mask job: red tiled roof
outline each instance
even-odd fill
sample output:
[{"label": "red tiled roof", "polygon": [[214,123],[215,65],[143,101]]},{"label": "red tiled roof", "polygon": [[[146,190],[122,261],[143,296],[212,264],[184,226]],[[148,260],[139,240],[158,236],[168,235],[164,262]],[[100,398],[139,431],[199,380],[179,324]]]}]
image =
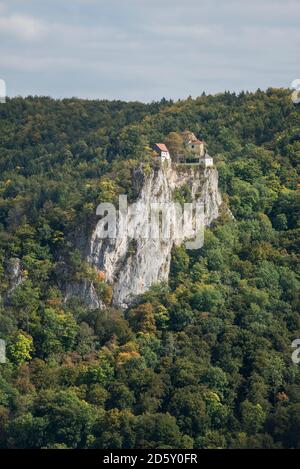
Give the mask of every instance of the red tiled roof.
[{"label": "red tiled roof", "polygon": [[161,143],[157,143],[155,144],[161,151],[168,152],[168,149],[165,144]]}]

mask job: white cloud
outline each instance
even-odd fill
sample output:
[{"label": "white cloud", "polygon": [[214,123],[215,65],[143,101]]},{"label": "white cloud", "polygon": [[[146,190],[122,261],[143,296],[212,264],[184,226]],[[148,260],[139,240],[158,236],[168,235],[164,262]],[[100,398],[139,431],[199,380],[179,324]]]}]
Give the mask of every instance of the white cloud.
[{"label": "white cloud", "polygon": [[[39,39],[47,30],[45,23],[41,20],[28,15],[16,14],[12,14],[7,16],[0,16],[0,34],[12,36],[20,40],[24,40],[29,41]],[[1,13],[1,7],[0,10]]]},{"label": "white cloud", "polygon": [[2,66],[17,72],[31,72],[35,73],[40,72],[46,72],[52,70],[59,70],[60,73],[69,70],[79,70],[82,63],[81,59],[72,58],[65,56],[59,57],[55,56],[51,56],[43,57],[40,55],[35,56],[28,54],[19,55],[13,54],[4,54],[1,58],[1,62]]},{"label": "white cloud", "polygon": [[7,6],[2,2],[0,2],[0,13],[3,13],[7,8]]},{"label": "white cloud", "polygon": [[[74,0],[53,0],[47,3],[36,0],[9,0],[7,9],[2,9],[0,0],[0,42],[2,73],[7,73],[13,81],[16,95],[29,88],[32,94],[39,93],[61,95],[68,92],[85,96],[89,94],[138,99],[158,99],[162,94],[173,98],[201,93],[203,89],[207,91],[248,88],[288,85],[299,73],[297,57],[300,44],[300,33],[298,25],[300,18],[300,0],[253,0],[249,3],[232,0],[174,0]],[[73,78],[72,90],[68,88],[69,77]]]}]

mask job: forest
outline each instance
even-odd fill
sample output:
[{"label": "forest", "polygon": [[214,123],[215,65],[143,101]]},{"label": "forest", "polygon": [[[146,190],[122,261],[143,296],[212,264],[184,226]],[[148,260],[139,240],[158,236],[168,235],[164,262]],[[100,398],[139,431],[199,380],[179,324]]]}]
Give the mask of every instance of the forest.
[{"label": "forest", "polygon": [[[70,99],[56,100],[46,97],[11,98],[0,107],[0,337],[6,344],[6,363],[0,363],[0,448],[91,448],[95,449],[158,448],[204,449],[227,448],[300,448],[300,365],[292,361],[292,342],[300,337],[299,296],[300,279],[299,274],[300,198],[299,183],[300,151],[300,106],[292,102],[289,90],[271,88],[265,91],[204,95],[174,102],[165,99],[151,103]],[[151,165],[150,150],[154,142],[168,141],[170,134],[188,129],[206,142],[219,174],[219,183],[224,203],[234,216],[225,211],[206,232],[203,249],[188,251],[182,246],[173,249],[169,283],[155,285],[126,310],[112,307],[110,286],[97,279],[107,305],[105,310],[90,310],[78,300],[63,301],[65,285],[73,279],[89,279],[94,275],[76,245],[79,230],[89,234],[95,223],[96,208],[100,201],[116,201],[119,195],[126,193],[134,200],[133,172],[140,164]],[[12,284],[11,270],[17,259],[20,263],[21,280]]]}]

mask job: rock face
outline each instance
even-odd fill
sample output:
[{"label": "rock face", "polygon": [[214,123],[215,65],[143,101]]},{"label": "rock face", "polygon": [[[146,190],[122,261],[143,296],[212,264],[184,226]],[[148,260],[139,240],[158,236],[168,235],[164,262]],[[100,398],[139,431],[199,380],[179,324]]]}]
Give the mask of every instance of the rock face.
[{"label": "rock face", "polygon": [[8,294],[12,293],[16,287],[20,285],[23,281],[23,276],[21,262],[19,258],[11,258],[8,262],[6,270],[9,281],[9,287]]},{"label": "rock face", "polygon": [[3,301],[4,304],[9,304],[11,296],[16,288],[25,280],[24,274],[21,261],[19,258],[10,258],[7,262],[5,268],[5,275],[7,282],[7,288],[3,296],[0,295],[0,303]]},{"label": "rock face", "polygon": [[[170,235],[157,238],[141,237],[135,240],[125,236],[103,239],[100,224],[96,226],[89,241],[86,256],[88,261],[96,270],[104,272],[106,281],[113,286],[113,305],[120,307],[126,307],[140,294],[144,293],[151,286],[160,282],[166,282],[169,276],[172,247],[181,243],[186,239],[192,237],[192,231],[184,229],[182,233],[175,217],[171,215],[168,227]],[[175,165],[168,162],[161,163],[147,175],[140,168],[134,176],[134,183],[137,187],[139,195],[135,205],[129,205],[128,227],[130,231],[134,225],[139,232],[145,232],[149,216],[145,211],[145,206],[152,204],[170,204],[170,210],[173,210],[174,199],[180,190],[188,190],[190,201],[203,203],[204,209],[204,225],[209,226],[213,220],[219,216],[219,209],[222,202],[218,187],[218,173],[215,167],[205,169],[195,165]],[[90,308],[103,307],[92,284],[70,287],[66,297],[79,296]]]}]

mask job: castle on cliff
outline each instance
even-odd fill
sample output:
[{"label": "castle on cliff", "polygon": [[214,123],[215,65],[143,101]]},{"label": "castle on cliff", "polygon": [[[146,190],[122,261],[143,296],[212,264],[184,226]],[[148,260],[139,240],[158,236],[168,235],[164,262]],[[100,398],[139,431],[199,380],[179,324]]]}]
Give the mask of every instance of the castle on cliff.
[{"label": "castle on cliff", "polygon": [[181,133],[183,145],[181,154],[172,155],[165,143],[155,143],[153,147],[154,152],[153,156],[160,159],[161,161],[165,160],[169,160],[174,161],[177,163],[186,164],[196,164],[205,167],[205,168],[213,166],[213,158],[208,154],[207,149],[206,143],[202,140],[199,139],[191,132],[187,130]]}]

